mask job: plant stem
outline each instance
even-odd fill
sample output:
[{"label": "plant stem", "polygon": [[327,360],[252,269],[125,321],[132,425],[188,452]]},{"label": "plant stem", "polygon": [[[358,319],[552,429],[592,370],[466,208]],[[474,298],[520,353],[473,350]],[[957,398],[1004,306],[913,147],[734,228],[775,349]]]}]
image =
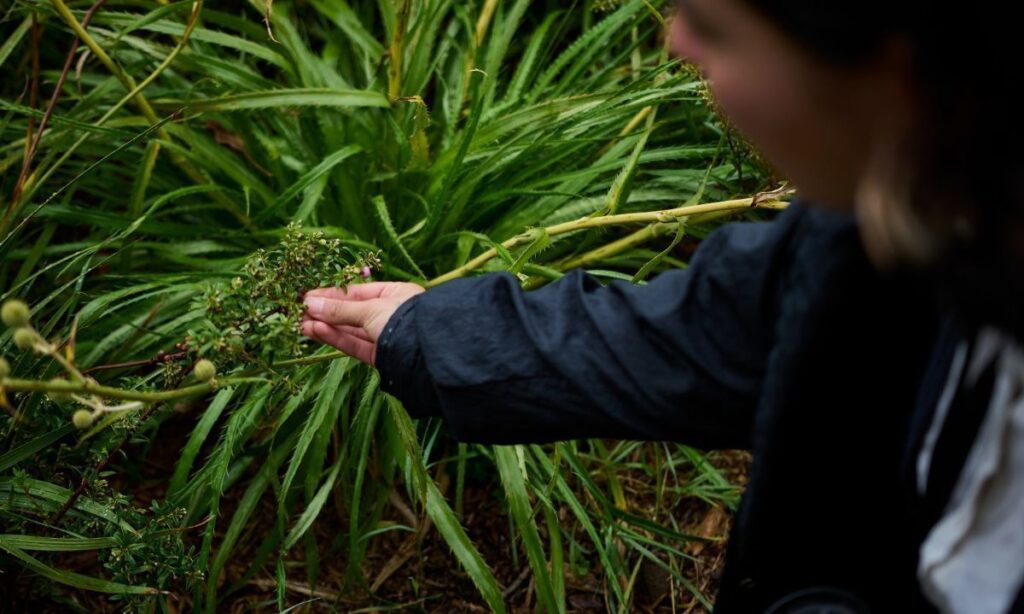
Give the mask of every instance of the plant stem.
[{"label": "plant stem", "polygon": [[[150,84],[169,66],[186,45],[203,6],[202,0],[195,0],[185,30],[178,43],[172,51],[146,79],[136,85],[133,78],[120,67],[82,26],[63,0],[50,0],[53,6],[62,19],[91,51],[121,83],[128,92],[124,99],[133,101],[147,121],[152,125],[161,125],[160,119],[142,92]],[[201,184],[207,181],[202,172],[183,156],[168,149],[172,161],[196,183]],[[252,228],[252,222],[249,216],[239,209],[237,205],[221,193],[214,193],[212,197],[248,228]],[[157,138],[169,142],[174,142],[170,134],[162,125],[157,130]],[[116,109],[112,109],[101,121],[105,120]]]},{"label": "plant stem", "polygon": [[675,226],[675,224],[658,222],[647,226],[629,235],[558,264],[554,267],[562,271],[582,267],[618,254],[632,247],[639,245],[664,234],[666,230]]},{"label": "plant stem", "polygon": [[[207,393],[217,388],[251,381],[251,376],[260,372],[260,369],[252,369],[230,377],[219,378],[214,381],[163,391],[144,391],[126,390],[102,385],[90,380],[75,382],[59,380],[49,381],[6,378],[0,380],[0,386],[4,391],[21,392],[39,392],[86,393],[106,398],[153,403],[164,402]],[[342,351],[329,353],[276,362],[271,367],[282,367],[315,364],[347,357]]]},{"label": "plant stem", "polygon": [[[211,382],[203,383],[167,391],[149,392],[127,390],[111,387],[88,381],[79,382],[30,380],[9,378],[5,378],[1,383],[5,391],[34,392],[86,393],[113,399],[132,400],[155,402],[167,401],[208,392],[214,389],[215,384]],[[229,385],[234,382],[233,377],[217,380],[217,385]]]},{"label": "plant stem", "polygon": [[[75,34],[124,86],[130,93],[136,89],[136,84],[131,76],[127,74],[85,30],[63,0],[51,0],[52,5],[61,18],[71,29]],[[148,121],[154,124],[160,120],[146,98],[142,94],[137,92],[134,97],[134,101]],[[164,132],[160,138],[168,138]]]},{"label": "plant stem", "polygon": [[73,381],[84,381],[85,379],[80,371],[68,360],[63,356],[58,348],[53,347],[51,352],[49,352],[49,356],[64,368]]},{"label": "plant stem", "polygon": [[[657,222],[627,236],[570,259],[552,265],[555,269],[562,271],[587,266],[614,256],[636,246],[669,233],[675,229],[675,223],[669,222]],[[692,223],[702,223],[728,215],[731,211],[719,211],[694,216],[688,221]],[[526,285],[527,289],[533,288],[544,281],[536,278]]]},{"label": "plant stem", "polygon": [[410,8],[410,0],[404,0],[399,8],[395,29],[389,48],[388,87],[389,100],[393,103],[400,99],[403,69],[403,62],[405,50],[404,43]]},{"label": "plant stem", "polygon": [[[5,228],[10,217],[19,200],[28,178],[32,162],[43,134],[47,127],[63,88],[67,76],[72,66],[80,44],[80,40],[77,36],[66,56],[65,62],[37,130],[33,135],[31,117],[28,124],[29,132],[26,137],[26,148],[23,158],[22,167],[18,177],[1,227]],[[34,99],[38,92],[38,26],[35,13],[33,13],[33,86],[31,106],[35,106]],[[81,23],[83,30],[88,26],[94,15],[106,0],[97,0],[85,15]]]},{"label": "plant stem", "polygon": [[481,46],[489,28],[498,3],[497,0],[486,0],[476,23],[475,32],[475,41],[477,49]]},{"label": "plant stem", "polygon": [[[642,223],[676,222],[680,218],[695,215],[754,208],[775,209],[785,208],[786,203],[776,198],[760,199],[756,196],[747,198],[695,205],[684,206],[665,210],[587,217],[551,226],[545,228],[549,236],[554,236],[591,228]],[[484,252],[464,265],[429,281],[424,285],[429,288],[463,276],[470,272],[479,268],[498,255],[497,250],[493,248]],[[509,250],[529,241],[534,237],[529,233],[524,233],[503,241],[502,246]]]}]

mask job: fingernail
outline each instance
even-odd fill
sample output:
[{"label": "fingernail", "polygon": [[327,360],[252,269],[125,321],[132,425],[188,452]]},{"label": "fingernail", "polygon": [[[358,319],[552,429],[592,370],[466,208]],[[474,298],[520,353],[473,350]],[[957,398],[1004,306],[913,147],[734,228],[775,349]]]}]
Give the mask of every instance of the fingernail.
[{"label": "fingernail", "polygon": [[304,301],[307,311],[310,315],[317,316],[321,314],[324,308],[325,300],[319,297],[306,297]]}]

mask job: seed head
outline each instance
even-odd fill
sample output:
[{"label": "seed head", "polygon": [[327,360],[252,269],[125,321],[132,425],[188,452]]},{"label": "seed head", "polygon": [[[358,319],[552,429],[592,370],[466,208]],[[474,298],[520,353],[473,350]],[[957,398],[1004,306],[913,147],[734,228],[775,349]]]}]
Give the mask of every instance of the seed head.
[{"label": "seed head", "polygon": [[82,429],[88,428],[92,425],[94,420],[92,412],[85,409],[80,409],[75,412],[72,417],[72,421],[75,427]]},{"label": "seed head", "polygon": [[8,376],[11,372],[10,365],[6,358],[0,357],[0,378],[4,378]]},{"label": "seed head", "polygon": [[29,307],[24,301],[13,299],[5,302],[0,309],[0,318],[6,326],[13,328],[19,328],[27,326],[30,320],[30,311]]},{"label": "seed head", "polygon": [[216,367],[213,362],[207,359],[202,359],[195,364],[194,369],[194,375],[197,380],[204,382],[211,380],[216,376]]},{"label": "seed head", "polygon": [[26,328],[19,328],[14,332],[13,339],[16,346],[17,347],[22,350],[28,350],[32,349],[36,342],[36,333],[30,329]]}]

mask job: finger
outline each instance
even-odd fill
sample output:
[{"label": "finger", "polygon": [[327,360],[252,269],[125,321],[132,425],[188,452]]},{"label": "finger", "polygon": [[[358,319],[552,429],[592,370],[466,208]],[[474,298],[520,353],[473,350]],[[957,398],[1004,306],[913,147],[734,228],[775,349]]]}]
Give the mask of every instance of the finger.
[{"label": "finger", "polygon": [[[338,331],[372,343],[375,341],[366,330],[360,327],[345,325],[330,325],[338,330]],[[307,314],[303,314],[302,321],[303,325],[307,321],[315,322],[320,320],[311,317]]]},{"label": "finger", "polygon": [[372,364],[374,349],[374,344],[340,331],[334,327],[323,322],[308,320],[301,325],[303,334],[315,340],[332,346],[351,356],[365,363]]},{"label": "finger", "polygon": [[375,298],[379,298],[387,286],[390,282],[369,282],[371,283],[349,285],[347,288],[333,287],[327,287],[314,289],[310,290],[305,293],[305,297],[318,297],[336,300],[367,300]]},{"label": "finger", "polygon": [[335,325],[346,325],[362,327],[380,305],[374,301],[346,300],[339,300],[307,295],[304,299],[307,314],[313,319]]}]

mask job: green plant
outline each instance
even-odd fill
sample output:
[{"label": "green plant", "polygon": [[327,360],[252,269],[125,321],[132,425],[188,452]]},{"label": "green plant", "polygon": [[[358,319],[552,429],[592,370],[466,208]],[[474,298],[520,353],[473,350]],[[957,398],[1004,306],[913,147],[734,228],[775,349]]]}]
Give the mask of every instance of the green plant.
[{"label": "green plant", "polygon": [[[273,250],[259,250],[248,259],[240,275],[225,283],[211,285],[200,300],[206,316],[189,335],[191,342],[218,357],[222,364],[239,361],[251,364],[266,364],[281,356],[294,358],[301,355],[304,347],[298,333],[303,307],[300,299],[303,291],[321,287],[343,287],[370,277],[371,272],[380,266],[379,255],[371,253],[358,253],[344,246],[339,239],[327,239],[323,232],[303,233],[298,223],[287,227],[282,243]],[[198,380],[205,381],[212,379],[214,366],[207,361],[208,367],[200,361],[194,369]],[[200,375],[208,368],[212,370],[209,378]]]},{"label": "green plant", "polygon": [[[276,579],[278,606],[286,607],[289,577],[317,588],[325,559],[342,559],[351,594],[373,587],[363,564],[375,542],[406,530],[415,545],[432,523],[491,609],[504,609],[502,585],[459,521],[468,474],[494,475],[511,515],[517,563],[532,569],[535,602],[547,611],[563,611],[568,589],[559,570],[599,569],[610,609],[630,610],[640,561],[663,566],[680,587],[688,537],[669,510],[686,496],[733,505],[737,492],[699,454],[680,446],[596,442],[502,448],[452,445],[436,423],[414,425],[399,405],[379,392],[375,373],[350,359],[301,342],[294,330],[301,289],[374,277],[433,283],[476,272],[510,270],[532,287],[580,266],[603,278],[643,279],[661,268],[686,265],[673,249],[685,235],[699,240],[722,217],[782,206],[776,195],[737,199],[761,187],[764,174],[745,157],[731,156],[697,79],[668,60],[659,39],[662,2],[584,3],[569,8],[537,1],[317,0],[250,4],[234,13],[184,1],[147,9],[126,1],[88,7],[59,0],[22,0],[0,21],[0,193],[6,196],[0,252],[2,298],[27,297],[33,303],[31,326],[18,328],[12,341],[40,353],[8,353],[10,372],[3,375],[6,453],[0,454],[0,494],[22,503],[0,503],[1,550],[27,568],[70,586],[137,596],[138,603],[163,609],[169,591],[211,612],[267,569]],[[134,451],[152,448],[176,417],[175,403],[189,407],[195,416],[147,531],[127,519],[143,508],[127,504],[105,480],[110,466],[130,475]],[[33,556],[10,538],[52,540],[51,530],[99,541],[61,543],[111,553],[113,540],[130,534],[135,561],[160,555],[178,568],[174,574],[109,565],[88,580]],[[656,485],[651,503],[631,508],[621,479],[634,473]],[[246,540],[258,541],[229,583],[218,583]],[[74,405],[89,407],[90,426],[75,440]],[[311,529],[319,522],[339,526],[333,543],[318,542]],[[188,379],[201,357],[214,361],[216,377]],[[265,501],[273,501],[273,522],[257,523]],[[397,503],[412,510],[412,518],[390,520]],[[161,542],[171,526],[177,541]]]}]

